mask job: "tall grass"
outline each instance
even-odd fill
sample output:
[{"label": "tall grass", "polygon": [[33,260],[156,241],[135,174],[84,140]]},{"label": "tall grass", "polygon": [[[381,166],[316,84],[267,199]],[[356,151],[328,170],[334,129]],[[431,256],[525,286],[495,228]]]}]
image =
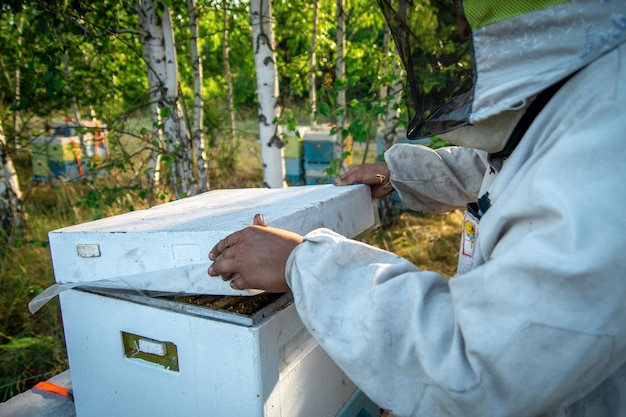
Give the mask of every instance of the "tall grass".
[{"label": "tall grass", "polygon": [[439,272],[446,278],[450,278],[455,274],[458,261],[459,242],[463,217],[461,212],[457,211],[439,215],[422,214],[408,211],[404,211],[397,214],[391,225],[378,231],[371,236],[368,243],[406,258],[421,269]]},{"label": "tall grass", "polygon": [[[52,184],[36,184],[29,181],[28,160],[17,161],[26,193],[25,204],[28,214],[28,228],[10,244],[0,241],[0,403],[40,382],[68,368],[59,304],[57,299],[52,300],[33,316],[26,307],[31,299],[54,282],[47,240],[48,232],[62,227],[87,221],[97,217],[113,215],[145,206],[130,190],[103,208],[76,204],[97,187],[78,183]],[[452,276],[456,265],[458,233],[461,221],[458,213],[441,216],[426,216],[404,211],[398,216],[390,228],[377,231],[368,239],[372,244],[405,257],[424,269],[439,270],[447,276]],[[220,167],[216,159],[210,164],[211,188],[261,187],[263,183],[259,141],[242,140],[237,152],[238,163],[236,168]]]},{"label": "tall grass", "polygon": [[75,222],[77,219],[68,196],[63,187],[55,189],[48,184],[40,189],[31,190],[25,201],[28,215],[28,230],[17,236],[11,244],[0,240],[0,401],[4,401],[12,396],[29,388],[41,380],[45,380],[67,368],[67,362],[58,301],[54,300],[42,308],[38,314],[32,316],[26,306],[32,298],[54,282],[50,257],[47,241],[47,231]]}]

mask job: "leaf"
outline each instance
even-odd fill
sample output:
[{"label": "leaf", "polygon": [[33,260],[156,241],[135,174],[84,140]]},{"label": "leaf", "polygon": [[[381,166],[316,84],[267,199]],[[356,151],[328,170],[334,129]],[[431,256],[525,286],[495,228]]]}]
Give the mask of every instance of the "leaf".
[{"label": "leaf", "polygon": [[323,102],[320,102],[318,106],[318,112],[324,116],[329,116],[330,114],[330,109],[327,103]]},{"label": "leaf", "polygon": [[161,117],[165,118],[169,118],[172,114],[172,111],[170,107],[163,107],[165,108],[161,109]]},{"label": "leaf", "polygon": [[50,84],[50,85],[55,92],[57,92],[61,91],[63,87],[63,83],[59,80],[58,79],[54,79]]}]

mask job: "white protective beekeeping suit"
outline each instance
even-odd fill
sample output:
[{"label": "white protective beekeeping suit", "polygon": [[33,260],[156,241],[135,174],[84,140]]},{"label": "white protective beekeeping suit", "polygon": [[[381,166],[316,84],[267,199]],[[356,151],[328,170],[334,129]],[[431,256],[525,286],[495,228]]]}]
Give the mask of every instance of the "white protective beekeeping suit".
[{"label": "white protective beekeeping suit", "polygon": [[[469,260],[449,282],[436,272],[424,271],[395,255],[320,229],[309,234],[289,257],[286,273],[299,312],[308,329],[345,372],[374,401],[397,416],[455,417],[522,416],[614,417],[626,415],[626,230],[626,2],[603,0],[542,1],[525,12],[482,25],[478,16],[468,16],[468,7],[476,6],[477,0],[461,5],[471,26],[476,78],[471,106],[466,116],[468,125],[447,134],[445,139],[462,146],[435,151],[413,145],[397,145],[386,153],[393,185],[409,208],[433,212],[449,210],[486,196],[488,203],[469,243]],[[506,160],[492,156],[502,148],[524,112],[542,90],[562,80],[567,80],[534,118],[512,154]]]}]

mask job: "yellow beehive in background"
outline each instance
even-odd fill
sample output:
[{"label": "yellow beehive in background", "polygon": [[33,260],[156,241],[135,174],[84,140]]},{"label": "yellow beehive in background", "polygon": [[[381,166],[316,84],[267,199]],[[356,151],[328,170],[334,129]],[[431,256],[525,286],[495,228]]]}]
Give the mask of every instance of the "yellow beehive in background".
[{"label": "yellow beehive in background", "polygon": [[87,158],[97,161],[108,158],[108,148],[104,128],[100,123],[92,121],[84,121],[79,124],[71,120],[53,123],[52,128],[53,136],[39,136],[31,138],[31,157],[34,181],[46,181],[59,180],[72,181],[86,179],[89,174],[87,170]]}]

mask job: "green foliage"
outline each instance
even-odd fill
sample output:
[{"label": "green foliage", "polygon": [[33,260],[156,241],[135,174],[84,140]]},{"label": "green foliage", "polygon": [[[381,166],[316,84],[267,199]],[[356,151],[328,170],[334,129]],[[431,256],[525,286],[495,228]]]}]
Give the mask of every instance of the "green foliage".
[{"label": "green foliage", "polygon": [[[127,10],[119,7],[119,2],[103,5],[98,2],[88,5],[77,2],[75,7],[67,7],[63,2],[54,2],[30,3],[17,15],[4,14],[0,25],[6,24],[6,19],[23,22],[22,30],[16,25],[10,25],[12,30],[2,35],[11,47],[3,51],[2,65],[7,74],[15,74],[16,69],[21,71],[21,89],[18,102],[11,85],[0,85],[10,95],[4,94],[4,100],[13,100],[10,105],[19,110],[33,110],[45,116],[54,109],[67,109],[72,100],[77,100],[79,107],[84,108],[94,104],[97,108],[119,106],[121,99],[128,98],[128,93],[133,92],[137,95],[142,84],[137,82],[136,74],[140,73],[145,79],[145,72],[137,59],[133,66],[129,65],[141,47],[139,43],[129,43],[121,36],[114,39],[116,30],[126,23],[131,27]],[[63,65],[64,53],[67,58],[70,69],[69,80]],[[132,82],[125,82],[128,76],[132,77]],[[20,43],[29,48],[19,48]]]},{"label": "green foliage", "polygon": [[146,202],[149,195],[148,190],[143,190],[137,185],[133,185],[128,187],[110,186],[103,184],[96,186],[90,187],[75,205],[79,208],[88,208],[93,212],[92,219],[94,220],[108,216],[112,212],[117,212],[134,211],[135,206],[132,202],[137,197],[143,198]]},{"label": "green foliage", "polygon": [[[392,74],[383,79],[374,77],[369,84],[364,84],[361,78],[353,76],[344,81],[339,80],[327,87],[322,88],[321,93],[322,100],[319,104],[318,111],[320,115],[333,119],[343,115],[348,122],[347,126],[332,128],[331,134],[339,131],[344,142],[348,137],[353,143],[366,144],[373,141],[377,132],[377,124],[379,117],[385,113],[391,97],[381,98],[378,93],[381,83],[391,84],[396,80]],[[324,170],[329,178],[334,177],[340,173],[345,162],[353,154],[349,150],[331,162],[329,167]],[[336,96],[340,90],[358,91],[357,96],[349,100],[346,110],[336,106]],[[355,163],[362,163],[367,159],[369,147],[366,147],[366,152],[363,157],[363,161],[355,161]],[[380,54],[379,59],[379,67],[386,58]]]},{"label": "green foliage", "polygon": [[[228,12],[227,26],[229,37],[230,56],[235,95],[234,96],[235,107],[248,109],[253,108],[256,101],[256,81],[254,77],[254,68],[252,38],[249,13],[245,3],[233,2],[227,2]],[[205,81],[207,96],[208,100],[225,101],[227,93],[224,78],[224,62],[222,48],[222,31],[223,12],[220,1],[215,5],[209,3],[200,9],[206,18],[201,20],[200,31],[200,47],[203,58],[204,74],[211,74]]]}]

